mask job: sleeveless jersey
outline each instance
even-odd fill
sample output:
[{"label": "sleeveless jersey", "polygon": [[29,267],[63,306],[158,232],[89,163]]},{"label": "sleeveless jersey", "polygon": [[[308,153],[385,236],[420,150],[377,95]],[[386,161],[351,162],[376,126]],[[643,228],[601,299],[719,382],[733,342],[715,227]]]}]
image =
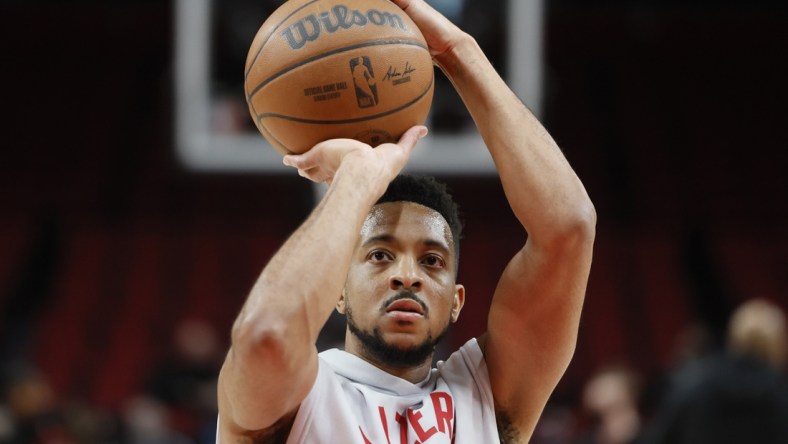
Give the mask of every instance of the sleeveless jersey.
[{"label": "sleeveless jersey", "polygon": [[445,361],[439,363],[422,382],[414,384],[379,369],[355,355],[336,349],[328,350],[319,354],[319,370],[313,386],[300,406],[286,444],[451,444],[483,444],[499,442],[492,393],[486,364],[476,339],[471,339]]}]

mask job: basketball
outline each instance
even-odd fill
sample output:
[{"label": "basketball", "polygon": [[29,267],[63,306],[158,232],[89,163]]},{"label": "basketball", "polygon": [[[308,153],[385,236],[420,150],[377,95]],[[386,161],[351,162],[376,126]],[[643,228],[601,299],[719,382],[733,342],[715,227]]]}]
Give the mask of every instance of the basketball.
[{"label": "basketball", "polygon": [[258,130],[273,147],[284,154],[303,153],[322,141],[334,138],[351,138],[376,146],[382,143],[395,142],[408,128],[425,122],[432,103],[434,75],[433,63],[423,35],[404,11],[388,0],[291,0],[284,3],[265,20],[251,43],[246,61],[244,87],[249,110]]}]

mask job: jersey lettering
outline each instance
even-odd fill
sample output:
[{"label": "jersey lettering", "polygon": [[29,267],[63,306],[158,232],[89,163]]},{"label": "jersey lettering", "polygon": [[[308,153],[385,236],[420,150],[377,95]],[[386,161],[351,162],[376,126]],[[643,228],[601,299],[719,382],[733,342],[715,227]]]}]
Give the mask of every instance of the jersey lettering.
[{"label": "jersey lettering", "polygon": [[452,398],[447,392],[434,392],[430,395],[432,399],[438,428],[438,430],[443,433],[447,433],[451,439],[452,438],[453,428],[452,424],[454,411]]},{"label": "jersey lettering", "polygon": [[431,427],[425,432],[422,426],[419,422],[423,415],[422,415],[421,411],[415,411],[411,409],[407,409],[407,414],[409,421],[419,439],[424,442],[437,432],[436,427]]},{"label": "jersey lettering", "polygon": [[[440,442],[453,442],[454,418],[453,400],[450,394],[446,392],[432,392],[429,398],[431,402],[424,405],[418,409],[409,408],[402,412],[387,413],[385,406],[378,406],[378,412],[383,432],[386,439],[386,444],[392,444],[389,424],[389,420],[393,419],[393,425],[399,429],[399,444],[425,444],[432,438],[439,435],[447,435],[448,440]],[[371,441],[360,426],[358,426],[365,443],[372,444],[384,444]]]}]

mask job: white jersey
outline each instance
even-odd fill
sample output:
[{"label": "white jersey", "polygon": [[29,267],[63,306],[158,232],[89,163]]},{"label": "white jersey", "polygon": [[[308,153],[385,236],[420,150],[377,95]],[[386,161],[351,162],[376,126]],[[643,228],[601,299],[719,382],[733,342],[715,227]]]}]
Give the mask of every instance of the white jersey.
[{"label": "white jersey", "polygon": [[[499,442],[492,394],[487,367],[476,339],[471,339],[445,361],[441,361],[421,383],[414,384],[379,369],[355,355],[336,349],[328,350],[319,354],[319,369],[314,385],[300,406],[286,444],[421,444],[483,444]],[[217,444],[219,440],[217,427]]]},{"label": "white jersey", "polygon": [[422,382],[414,384],[379,369],[355,355],[336,349],[325,351],[319,354],[319,369],[314,385],[300,406],[286,444],[355,444],[486,444],[499,442],[492,394],[487,367],[476,339],[471,339],[445,361],[438,364]]}]

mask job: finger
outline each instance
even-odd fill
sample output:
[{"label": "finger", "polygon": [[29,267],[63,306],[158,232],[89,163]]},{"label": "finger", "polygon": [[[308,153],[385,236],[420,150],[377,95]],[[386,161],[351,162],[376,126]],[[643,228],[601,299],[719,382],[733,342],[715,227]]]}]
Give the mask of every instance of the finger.
[{"label": "finger", "polygon": [[297,156],[295,155],[285,155],[282,159],[282,163],[287,166],[298,168],[297,163]]},{"label": "finger", "polygon": [[435,58],[447,53],[461,35],[459,29],[447,18],[429,4],[423,0],[392,0],[396,4],[413,20],[423,34],[429,46],[431,55]]},{"label": "finger", "polygon": [[433,17],[442,15],[426,2],[422,0],[391,0],[415,21],[418,26],[421,26],[420,22],[424,23],[432,15]]},{"label": "finger", "polygon": [[289,166],[296,168],[300,170],[306,170],[314,167],[314,159],[312,159],[313,156],[308,154],[309,152],[301,154],[290,154],[283,157],[282,161],[284,165]]},{"label": "finger", "polygon": [[410,6],[412,2],[411,0],[392,0],[392,2],[402,9],[407,12],[409,11],[407,11]]},{"label": "finger", "polygon": [[402,135],[397,144],[409,151],[413,149],[419,140],[420,140],[428,134],[428,130],[426,126],[418,125],[409,129]]}]

